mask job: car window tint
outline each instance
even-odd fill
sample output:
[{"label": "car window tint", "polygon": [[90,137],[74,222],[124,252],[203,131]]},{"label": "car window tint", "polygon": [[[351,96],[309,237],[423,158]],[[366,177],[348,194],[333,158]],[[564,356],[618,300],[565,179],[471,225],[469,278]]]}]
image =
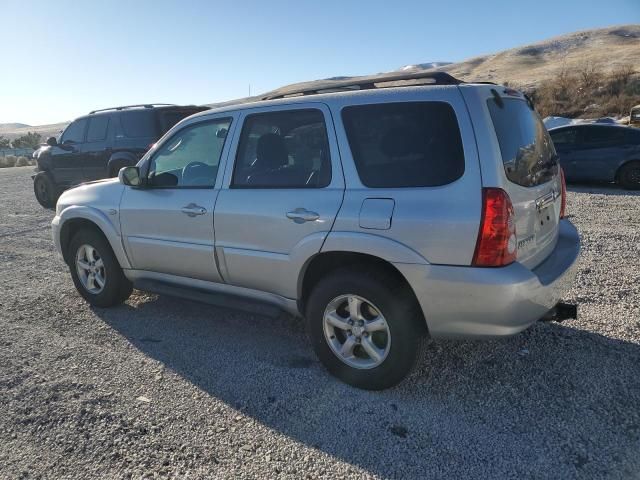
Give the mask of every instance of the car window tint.
[{"label": "car window tint", "polygon": [[131,111],[126,111],[121,113],[120,120],[123,132],[125,136],[130,138],[153,137],[159,137],[155,114],[153,109],[145,109],[147,110]]},{"label": "car window tint", "polygon": [[576,140],[577,133],[575,129],[571,128],[567,129],[563,129],[558,131],[554,131],[550,132],[551,137],[555,145],[566,145],[575,144]]},{"label": "car window tint", "polygon": [[211,187],[215,184],[221,155],[232,119],[226,118],[194,125],[186,127],[175,134],[161,146],[158,152],[152,157],[148,176],[150,184],[157,187]]},{"label": "car window tint", "polygon": [[203,108],[196,108],[198,109],[165,110],[161,110],[157,113],[160,120],[161,128],[161,135],[162,135],[172,128],[177,123],[185,118],[198,112],[203,111]]},{"label": "car window tint", "polygon": [[250,115],[245,120],[240,139],[232,183],[232,187],[243,188],[322,188],[327,186],[331,179],[331,166],[326,127],[322,112],[315,109],[283,111]]},{"label": "car window tint", "polygon": [[607,127],[585,127],[583,130],[583,141],[588,144],[606,144],[620,142],[624,141],[624,129],[615,127],[611,128]]},{"label": "car window tint", "polygon": [[512,182],[522,186],[529,187],[540,185],[549,181],[555,176],[558,171],[557,157],[554,146],[550,136],[538,114],[524,100],[516,98],[502,98],[499,103],[493,98],[486,100],[498,141],[506,176]]},{"label": "car window tint", "polygon": [[76,143],[82,143],[84,140],[84,134],[88,119],[84,118],[73,121],[68,127],[67,127],[62,135],[61,139],[61,143],[69,142]]},{"label": "car window tint", "polygon": [[443,185],[453,182],[464,174],[465,162],[461,136],[454,109],[446,102],[406,102],[344,107],[342,115],[349,143],[359,176],[363,184],[368,187],[426,187]]},{"label": "car window tint", "polygon": [[106,138],[109,121],[109,116],[105,115],[93,117],[89,119],[89,125],[87,133],[87,142],[93,142],[103,140]]}]

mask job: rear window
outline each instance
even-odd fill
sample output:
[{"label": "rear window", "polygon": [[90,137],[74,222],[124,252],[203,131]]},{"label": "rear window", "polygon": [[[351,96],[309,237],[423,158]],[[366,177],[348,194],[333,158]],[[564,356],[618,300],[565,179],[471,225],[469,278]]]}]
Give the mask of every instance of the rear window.
[{"label": "rear window", "polygon": [[360,179],[365,186],[377,188],[412,187],[428,187],[444,185],[452,182],[461,177],[464,172],[465,163],[461,136],[454,110],[447,102],[404,102],[354,106],[343,108],[342,116],[351,150]]},{"label": "rear window", "polygon": [[153,137],[159,137],[156,120],[155,113],[151,108],[146,110],[132,111],[124,112],[120,115],[120,119],[123,132],[125,136],[130,138]]},{"label": "rear window", "polygon": [[522,186],[529,187],[539,185],[550,181],[558,172],[557,156],[551,139],[539,116],[528,105],[524,100],[513,98],[501,98],[500,106],[494,98],[487,100],[488,106],[500,147],[504,167],[507,178],[512,182]]}]

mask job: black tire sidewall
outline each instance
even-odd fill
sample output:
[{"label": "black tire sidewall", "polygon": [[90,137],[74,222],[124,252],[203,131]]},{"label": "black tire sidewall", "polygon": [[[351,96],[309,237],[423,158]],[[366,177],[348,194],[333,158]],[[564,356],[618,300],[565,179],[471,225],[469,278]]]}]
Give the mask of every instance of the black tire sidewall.
[{"label": "black tire sidewall", "polygon": [[[112,306],[123,302],[131,294],[131,285],[124,275],[115,255],[107,241],[103,235],[93,230],[84,229],[76,233],[69,244],[67,256],[70,270],[74,284],[79,293],[92,305],[103,308]],[[75,264],[77,251],[83,244],[88,244],[97,250],[104,264],[106,281],[103,290],[97,294],[92,293],[86,290],[79,278]]]},{"label": "black tire sidewall", "polygon": [[[413,300],[405,291],[390,288],[374,276],[363,273],[337,272],[320,281],[313,290],[307,304],[306,313],[309,335],[315,352],[330,373],[352,386],[372,390],[378,390],[391,387],[399,383],[412,369],[416,361],[422,338],[422,332],[417,324],[419,320]],[[391,341],[390,351],[381,365],[370,369],[358,369],[351,367],[338,358],[330,348],[324,336],[323,323],[324,311],[331,300],[346,293],[360,296],[371,302],[381,311],[389,326]]]},{"label": "black tire sidewall", "polygon": [[622,166],[619,177],[621,186],[626,189],[632,190],[636,190],[640,189],[640,182],[635,182],[630,179],[628,179],[628,175],[634,170],[640,171],[640,162],[632,162]]},{"label": "black tire sidewall", "polygon": [[[50,208],[54,206],[56,200],[55,189],[55,185],[46,173],[42,172],[39,172],[34,179],[34,193],[37,200],[39,204],[45,208]],[[46,198],[41,198],[38,191],[40,183],[46,185]]]}]

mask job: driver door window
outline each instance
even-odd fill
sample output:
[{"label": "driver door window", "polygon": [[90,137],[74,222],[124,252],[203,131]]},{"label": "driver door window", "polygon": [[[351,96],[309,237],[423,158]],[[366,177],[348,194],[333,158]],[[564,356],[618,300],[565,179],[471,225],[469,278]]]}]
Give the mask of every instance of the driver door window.
[{"label": "driver door window", "polygon": [[67,127],[62,135],[61,140],[62,144],[68,143],[69,144],[74,144],[83,143],[85,131],[88,119],[84,118],[73,122]]},{"label": "driver door window", "polygon": [[192,125],[181,130],[171,137],[152,158],[148,175],[149,184],[154,187],[161,188],[212,188],[215,184],[218,172],[220,158],[231,122],[230,117],[204,123]]}]

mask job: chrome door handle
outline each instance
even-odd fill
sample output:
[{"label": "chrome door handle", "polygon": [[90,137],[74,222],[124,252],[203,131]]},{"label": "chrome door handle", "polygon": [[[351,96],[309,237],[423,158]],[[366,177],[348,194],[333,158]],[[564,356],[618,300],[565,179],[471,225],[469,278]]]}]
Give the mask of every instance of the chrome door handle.
[{"label": "chrome door handle", "polygon": [[301,223],[318,220],[320,216],[317,212],[309,211],[303,208],[297,208],[294,210],[286,213],[287,218],[291,219],[296,223]]},{"label": "chrome door handle", "polygon": [[193,203],[190,203],[189,205],[182,207],[181,212],[191,217],[193,217],[206,214],[207,210],[203,207],[197,205]]}]

